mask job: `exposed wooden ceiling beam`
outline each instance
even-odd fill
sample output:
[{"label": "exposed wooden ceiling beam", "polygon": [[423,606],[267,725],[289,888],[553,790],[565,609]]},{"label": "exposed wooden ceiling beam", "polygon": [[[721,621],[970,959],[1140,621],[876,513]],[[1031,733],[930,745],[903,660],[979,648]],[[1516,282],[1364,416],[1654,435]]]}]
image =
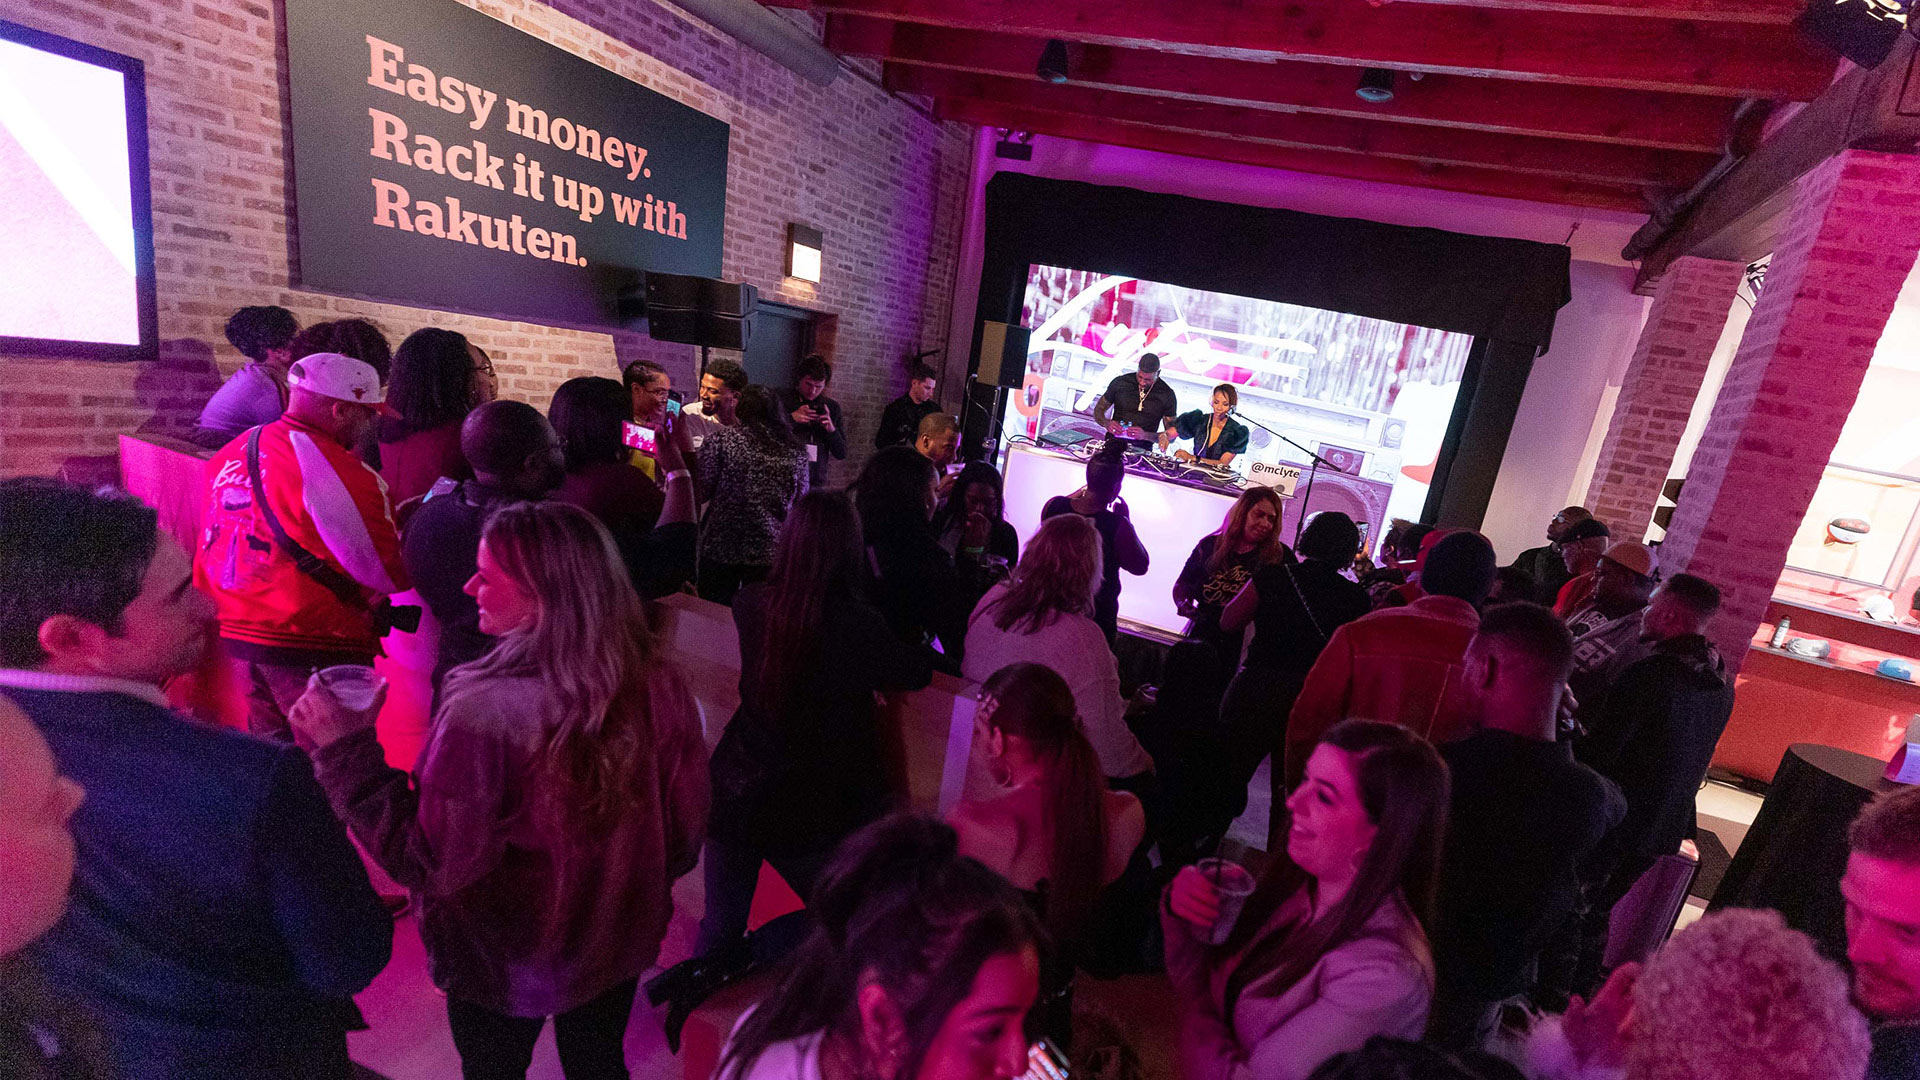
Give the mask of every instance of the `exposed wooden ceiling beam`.
[{"label": "exposed wooden ceiling beam", "polygon": [[[1395,101],[1384,105],[1365,103],[1354,94],[1358,76],[1352,67],[1284,60],[1264,62],[1201,57],[1098,45],[1070,46],[1071,83],[1096,89],[1275,110],[1686,151],[1719,152],[1734,105],[1729,99],[1446,75],[1399,80]],[[962,31],[851,16],[832,16],[827,23],[827,47],[845,55],[882,58],[900,64],[1031,79],[1045,39],[981,31]]]},{"label": "exposed wooden ceiling beam", "polygon": [[1874,69],[1855,69],[1780,126],[1768,139],[1724,175],[1674,221],[1656,218],[1640,229],[1622,255],[1642,262],[1635,288],[1647,292],[1676,258],[1692,254],[1728,260],[1750,261],[1769,252],[1798,179],[1831,156],[1851,147],[1911,153],[1920,145],[1920,40],[1902,33],[1885,61]]},{"label": "exposed wooden ceiling beam", "polygon": [[814,0],[814,9],[939,26],[1246,59],[1288,58],[1395,69],[1734,97],[1810,99],[1831,81],[1835,59],[1802,42],[1791,28],[1693,20],[1610,18],[1537,10],[1491,10],[1423,3],[1396,3],[1378,8],[1349,0],[874,0]]},{"label": "exposed wooden ceiling beam", "polygon": [[1614,15],[1656,18],[1735,22],[1765,25],[1783,25],[1791,23],[1806,7],[1804,0],[1401,0],[1407,2],[1440,4],[1493,9],[1532,10],[1595,15]]},{"label": "exposed wooden ceiling beam", "polygon": [[1586,206],[1633,213],[1645,213],[1645,203],[1635,192],[1622,188],[1480,168],[1425,164],[1340,151],[1301,150],[1223,137],[1168,131],[1115,121],[993,103],[954,99],[939,101],[935,112],[944,118],[985,127],[1006,127],[1040,134],[1193,157],[1392,184],[1421,187],[1556,204]]},{"label": "exposed wooden ceiling beam", "polygon": [[889,66],[885,77],[889,89],[944,99],[959,98],[1110,120],[1171,131],[1225,136],[1298,149],[1330,149],[1433,164],[1463,165],[1617,185],[1650,185],[1682,190],[1693,185],[1717,160],[1716,156],[1511,135],[1258,110],[1205,102],[1161,100],[1088,88],[922,68]]}]

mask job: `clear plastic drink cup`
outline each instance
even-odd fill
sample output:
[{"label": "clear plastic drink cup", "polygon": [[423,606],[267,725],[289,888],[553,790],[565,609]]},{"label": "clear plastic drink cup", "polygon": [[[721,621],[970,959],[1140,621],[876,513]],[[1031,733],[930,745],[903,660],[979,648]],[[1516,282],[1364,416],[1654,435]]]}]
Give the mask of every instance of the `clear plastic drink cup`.
[{"label": "clear plastic drink cup", "polygon": [[1256,880],[1245,868],[1230,860],[1210,857],[1197,863],[1196,868],[1215,888],[1219,901],[1219,911],[1212,929],[1200,935],[1210,944],[1219,946],[1227,941],[1247,900],[1255,890]]},{"label": "clear plastic drink cup", "polygon": [[315,678],[346,708],[355,712],[366,712],[372,708],[377,694],[386,681],[371,666],[345,664],[328,667],[317,672]]}]

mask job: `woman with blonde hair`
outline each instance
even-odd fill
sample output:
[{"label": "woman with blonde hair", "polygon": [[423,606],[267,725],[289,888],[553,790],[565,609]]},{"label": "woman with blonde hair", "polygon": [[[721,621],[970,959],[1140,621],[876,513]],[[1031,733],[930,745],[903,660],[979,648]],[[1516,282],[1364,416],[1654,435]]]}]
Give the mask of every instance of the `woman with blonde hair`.
[{"label": "woman with blonde hair", "polygon": [[1126,791],[1150,778],[1154,763],[1125,723],[1117,662],[1092,614],[1103,575],[1102,543],[1093,523],[1079,515],[1061,515],[1045,520],[1029,541],[1011,578],[988,591],[969,620],[962,673],[972,682],[981,683],[1009,664],[1027,660],[1051,668],[1066,681],[1104,775]]},{"label": "woman with blonde hair", "polygon": [[671,882],[694,866],[709,800],[705,750],[693,700],[648,631],[643,609],[608,531],[586,511],[562,503],[540,502],[505,506],[487,524],[467,592],[477,600],[481,631],[498,639],[488,654],[449,673],[435,721],[412,778],[387,766],[372,729],[384,692],[363,709],[351,708],[318,676],[291,712],[295,732],[311,749],[317,775],[337,812],[385,870],[412,890],[434,981],[446,993],[452,1034],[467,1077],[523,1077],[546,1017],[554,1017],[559,1055],[568,1078],[626,1076],[621,1045],[639,974],[653,964],[672,912]]}]

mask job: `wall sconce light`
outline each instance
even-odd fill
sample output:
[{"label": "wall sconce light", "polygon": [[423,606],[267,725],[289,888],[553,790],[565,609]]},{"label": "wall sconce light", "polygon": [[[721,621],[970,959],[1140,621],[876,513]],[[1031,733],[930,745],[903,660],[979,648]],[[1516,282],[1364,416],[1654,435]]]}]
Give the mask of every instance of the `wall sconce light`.
[{"label": "wall sconce light", "polygon": [[789,276],[817,284],[821,281],[823,242],[823,235],[820,230],[797,223],[790,223],[788,227],[788,240],[785,273]]}]

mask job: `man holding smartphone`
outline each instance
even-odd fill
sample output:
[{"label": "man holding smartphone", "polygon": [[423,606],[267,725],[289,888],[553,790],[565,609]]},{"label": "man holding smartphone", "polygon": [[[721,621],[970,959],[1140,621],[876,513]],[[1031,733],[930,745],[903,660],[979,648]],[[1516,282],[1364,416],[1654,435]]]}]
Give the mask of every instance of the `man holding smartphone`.
[{"label": "man holding smartphone", "polygon": [[814,354],[802,359],[797,370],[797,386],[777,392],[781,405],[790,415],[795,434],[806,449],[809,460],[809,476],[810,490],[825,488],[829,459],[845,459],[847,451],[841,405],[824,394],[832,378],[832,366],[822,355]]}]

